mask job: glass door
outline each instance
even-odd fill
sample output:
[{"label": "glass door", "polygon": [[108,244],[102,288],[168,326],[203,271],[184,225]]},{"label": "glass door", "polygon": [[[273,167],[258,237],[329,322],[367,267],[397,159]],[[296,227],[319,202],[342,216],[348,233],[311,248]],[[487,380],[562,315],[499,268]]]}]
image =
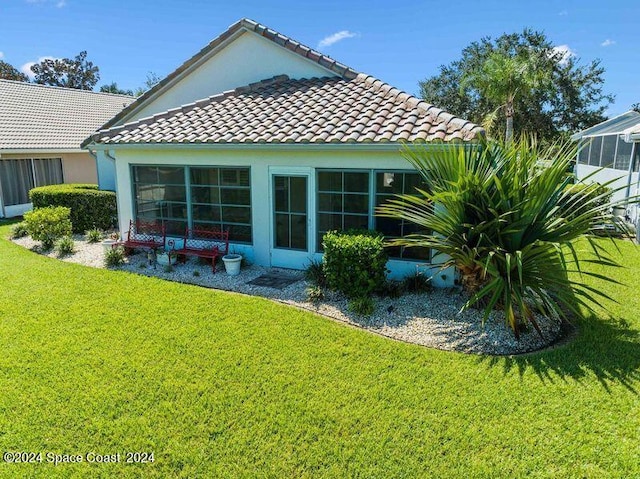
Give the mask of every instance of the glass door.
[{"label": "glass door", "polygon": [[303,268],[309,257],[309,174],[273,174],[271,178],[272,198],[272,220],[271,249],[272,265],[291,268]]}]

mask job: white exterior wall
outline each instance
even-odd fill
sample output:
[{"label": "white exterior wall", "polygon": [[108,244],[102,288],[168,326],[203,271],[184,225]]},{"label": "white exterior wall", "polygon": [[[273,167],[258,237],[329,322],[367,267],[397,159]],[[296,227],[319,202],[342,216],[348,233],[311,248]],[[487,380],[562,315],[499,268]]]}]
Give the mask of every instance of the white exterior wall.
[{"label": "white exterior wall", "polygon": [[[623,188],[618,191],[614,192],[612,196],[612,202],[621,201],[628,197],[632,197],[640,194],[640,176],[638,172],[633,172],[629,176],[629,172],[611,168],[603,168],[582,164],[576,164],[576,175],[578,180],[587,182],[588,183],[597,182],[602,184],[613,181],[608,187],[614,189]],[[636,223],[640,219],[638,216],[638,208],[635,204],[634,206],[629,207],[629,213],[632,222]],[[629,186],[627,193],[627,185]]]},{"label": "white exterior wall", "polygon": [[217,94],[282,74],[286,74],[293,79],[318,77],[337,76],[336,74],[314,62],[306,59],[252,32],[246,31],[226,45],[212,56],[179,82],[168,87],[163,94],[152,100],[141,110],[126,118],[123,123],[146,117]]},{"label": "white exterior wall", "polygon": [[[244,255],[250,262],[265,266],[271,266],[271,213],[272,203],[270,183],[270,169],[286,167],[302,168],[307,167],[311,169],[311,180],[309,185],[311,230],[309,233],[310,251],[316,251],[315,206],[316,198],[314,168],[353,169],[410,170],[412,166],[395,151],[382,152],[314,151],[310,149],[293,151],[283,149],[278,151],[259,149],[205,149],[161,150],[121,149],[115,152],[119,225],[123,234],[134,214],[131,165],[194,166],[225,166],[250,167],[251,177],[251,196],[253,245],[233,244],[229,248]],[[422,264],[415,261],[389,260],[388,267],[391,271],[390,277],[397,278],[416,273],[416,265]],[[454,278],[452,270],[435,274],[432,282],[437,286],[452,286]],[[308,260],[316,259],[322,256],[316,253],[309,253]],[[422,266],[419,271],[424,273],[426,268]],[[434,274],[439,268],[433,267]]]}]

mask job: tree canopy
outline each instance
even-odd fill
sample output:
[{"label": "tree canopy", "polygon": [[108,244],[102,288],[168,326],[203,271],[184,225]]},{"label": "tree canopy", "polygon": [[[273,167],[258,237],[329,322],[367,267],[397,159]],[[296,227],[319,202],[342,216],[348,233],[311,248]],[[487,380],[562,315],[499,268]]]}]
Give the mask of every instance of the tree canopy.
[{"label": "tree canopy", "polygon": [[102,85],[100,88],[99,92],[118,94],[133,96],[134,96],[134,92],[131,90],[127,90],[119,88],[116,82],[111,82],[113,83]]},{"label": "tree canopy", "polygon": [[1,60],[0,61],[0,79],[14,80],[17,81],[28,82],[29,80],[27,76],[10,64]]},{"label": "tree canopy", "polygon": [[542,140],[552,141],[558,138],[591,126],[605,120],[605,109],[613,100],[613,96],[603,92],[604,70],[597,59],[586,65],[581,64],[580,60],[565,50],[554,47],[544,33],[526,29],[521,33],[505,34],[494,40],[488,37],[472,43],[462,50],[461,59],[440,67],[440,73],[420,82],[421,95],[427,101],[452,113],[480,124],[492,113],[496,114],[495,130],[489,133],[496,137],[505,135],[507,108],[499,108],[507,102],[487,93],[479,79],[483,77],[482,72],[488,68],[488,62],[509,59],[534,59],[535,75],[547,81],[525,81],[526,91],[521,90],[513,98],[513,119],[515,134],[534,133]]},{"label": "tree canopy", "polygon": [[39,63],[32,66],[31,69],[36,76],[33,82],[48,85],[87,90],[92,90],[100,78],[98,66],[94,66],[93,62],[87,60],[87,51],[82,51],[73,59],[66,58],[60,59],[44,59]]}]

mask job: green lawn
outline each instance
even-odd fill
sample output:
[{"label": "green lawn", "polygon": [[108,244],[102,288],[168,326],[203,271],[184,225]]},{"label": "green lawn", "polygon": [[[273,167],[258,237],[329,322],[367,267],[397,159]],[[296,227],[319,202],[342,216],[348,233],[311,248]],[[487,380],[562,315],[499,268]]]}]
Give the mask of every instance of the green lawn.
[{"label": "green lawn", "polygon": [[[611,306],[615,320],[600,311],[580,320],[580,338],[566,346],[550,352],[515,358],[487,358],[427,349],[384,338],[266,300],[197,288],[124,273],[93,269],[43,258],[0,238],[0,450],[64,454],[154,452],[153,464],[46,464],[0,464],[1,477],[346,477],[621,477],[640,477],[640,298],[640,251],[627,243],[620,245],[628,268],[612,272],[629,287],[604,286],[621,302]],[[8,227],[3,226],[0,235],[6,238]]]}]

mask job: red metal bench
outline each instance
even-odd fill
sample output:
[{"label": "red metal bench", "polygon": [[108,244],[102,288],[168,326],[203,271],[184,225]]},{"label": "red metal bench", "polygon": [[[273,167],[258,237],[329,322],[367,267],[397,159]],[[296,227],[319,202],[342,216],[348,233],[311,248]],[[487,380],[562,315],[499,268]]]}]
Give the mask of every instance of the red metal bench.
[{"label": "red metal bench", "polygon": [[[204,258],[210,258],[212,261],[212,269],[215,274],[215,263],[217,258],[228,254],[229,240],[229,230],[223,231],[219,229],[191,229],[187,228],[183,240],[182,247],[174,249],[184,263],[188,255]],[[169,241],[169,244],[175,244],[175,242]]]},{"label": "red metal bench", "polygon": [[165,242],[165,229],[163,225],[154,221],[134,220],[130,220],[129,230],[125,234],[122,240],[115,244],[121,246],[127,249],[144,248],[164,248]]}]

